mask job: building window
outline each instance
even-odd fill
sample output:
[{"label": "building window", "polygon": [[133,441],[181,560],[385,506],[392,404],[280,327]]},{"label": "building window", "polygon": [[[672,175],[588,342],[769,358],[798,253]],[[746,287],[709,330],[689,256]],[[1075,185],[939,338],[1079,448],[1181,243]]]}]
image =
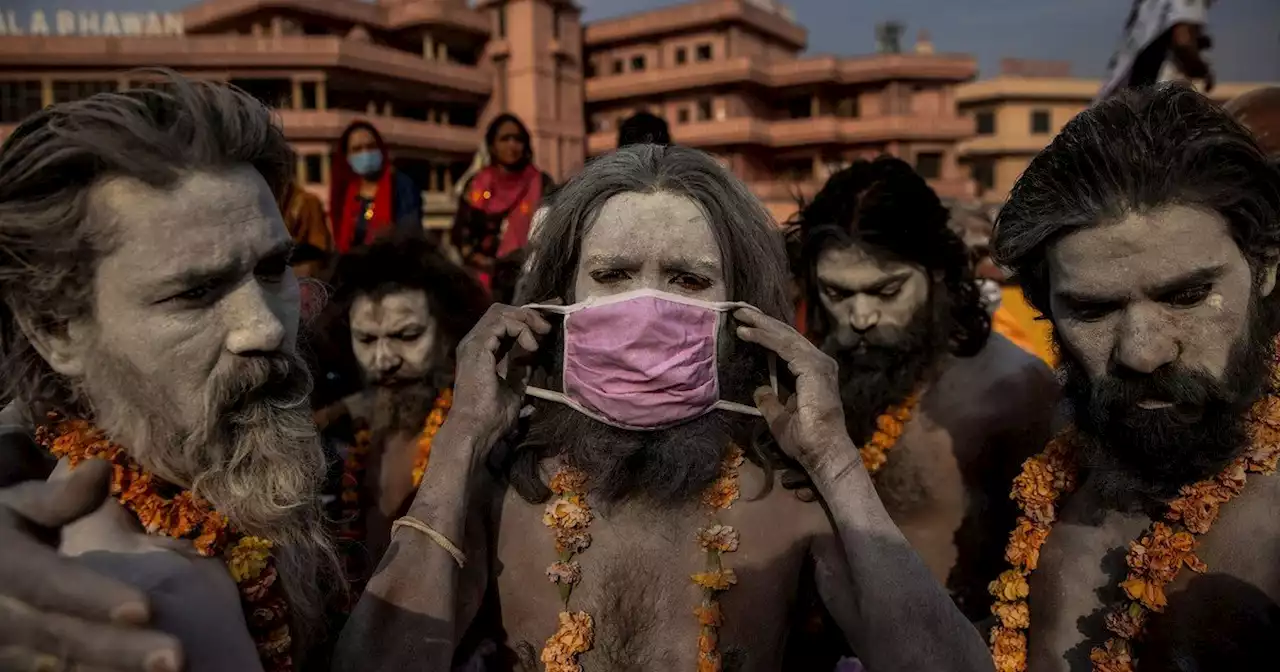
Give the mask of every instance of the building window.
[{"label": "building window", "polygon": [[995,117],[993,112],[989,111],[978,112],[975,116],[976,126],[976,133],[979,135],[991,135],[995,134]]},{"label": "building window", "polygon": [[916,170],[919,175],[926,179],[937,179],[941,177],[942,159],[942,154],[939,152],[921,152],[916,155]]},{"label": "building window", "polygon": [[811,96],[799,96],[788,101],[787,106],[788,118],[793,119],[811,118],[813,105]]},{"label": "building window", "polygon": [[1047,134],[1051,132],[1051,116],[1049,110],[1034,110],[1031,112],[1030,127],[1031,134]]},{"label": "building window", "polygon": [[71,102],[88,98],[99,93],[117,91],[117,81],[72,81],[55,81],[53,85],[54,103]]},{"label": "building window", "polygon": [[973,164],[971,168],[971,174],[972,178],[978,186],[979,194],[994,188],[995,180],[994,164],[988,160],[983,160]]},{"label": "building window", "polygon": [[712,60],[712,45],[708,43],[697,45],[696,50],[696,60],[700,62],[704,62]]},{"label": "building window", "polygon": [[706,121],[711,119],[713,107],[711,99],[700,99],[697,104],[697,117],[698,121]]},{"label": "building window", "polygon": [[318,83],[313,81],[305,81],[301,83],[301,109],[306,110],[313,110],[318,109]]},{"label": "building window", "polygon": [[15,124],[40,111],[43,106],[41,81],[10,81],[0,83],[0,123]]},{"label": "building window", "polygon": [[616,75],[624,73],[624,63],[622,59],[614,59],[612,66],[612,72]]},{"label": "building window", "polygon": [[860,115],[860,106],[858,97],[847,97],[839,100],[836,107],[836,116],[840,118],[858,118]]},{"label": "building window", "polygon": [[323,180],[323,159],[322,155],[316,154],[306,154],[304,157],[304,175],[306,184],[321,184]]},{"label": "building window", "polygon": [[641,72],[645,70],[646,66],[646,61],[645,56],[641,55],[632,57],[631,62],[631,70],[634,72]]},{"label": "building window", "polygon": [[594,61],[587,61],[585,65],[585,70],[584,74],[586,78],[592,78],[597,76],[596,66]]},{"label": "building window", "polygon": [[558,40],[561,36],[561,10],[558,5],[553,12],[553,38]]},{"label": "building window", "polygon": [[812,157],[800,157],[796,158],[782,159],[776,162],[775,167],[776,174],[780,179],[793,182],[806,182],[814,178],[814,162]]},{"label": "building window", "polygon": [[678,65],[683,65],[687,63],[688,57],[687,47],[678,47],[675,51],[675,63]]},{"label": "building window", "polygon": [[505,39],[507,35],[506,17],[506,3],[504,2],[497,7],[497,31],[499,39]]},{"label": "building window", "polygon": [[677,110],[677,123],[684,124],[689,123],[690,119],[690,110],[686,107],[682,107]]}]

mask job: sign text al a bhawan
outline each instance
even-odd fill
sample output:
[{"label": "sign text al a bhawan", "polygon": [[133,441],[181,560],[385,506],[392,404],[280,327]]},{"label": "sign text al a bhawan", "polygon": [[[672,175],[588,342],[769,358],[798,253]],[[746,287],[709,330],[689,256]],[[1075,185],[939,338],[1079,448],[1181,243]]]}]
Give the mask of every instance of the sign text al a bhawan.
[{"label": "sign text al a bhawan", "polygon": [[173,13],[115,11],[81,11],[56,9],[27,11],[0,8],[0,36],[163,36],[182,35],[184,31],[182,15]]}]

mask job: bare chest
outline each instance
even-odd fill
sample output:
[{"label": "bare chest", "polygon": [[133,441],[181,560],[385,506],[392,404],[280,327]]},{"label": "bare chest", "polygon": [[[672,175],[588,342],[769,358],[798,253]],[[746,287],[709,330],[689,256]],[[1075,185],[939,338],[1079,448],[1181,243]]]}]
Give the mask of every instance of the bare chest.
[{"label": "bare chest", "polygon": [[[590,526],[591,546],[577,558],[583,577],[570,596],[568,610],[590,613],[595,627],[594,647],[579,659],[585,671],[647,671],[697,669],[699,627],[694,612],[704,596],[690,576],[707,570],[707,556],[694,540],[698,530],[712,521],[705,508],[695,506],[686,510],[665,512],[626,507],[597,512]],[[740,531],[739,550],[723,555],[723,565],[734,570],[739,582],[719,597],[724,616],[719,645],[727,670],[771,672],[780,668],[788,619],[808,547],[807,514],[786,523],[787,510],[769,509],[769,503],[740,501],[716,519]],[[557,560],[550,531],[542,522],[543,507],[529,504],[510,492],[504,502],[497,546],[497,579],[506,644],[530,670],[539,669],[538,655],[557,627],[557,614],[565,609],[556,586],[547,578],[547,568]],[[794,500],[794,507],[817,507]],[[769,497],[793,497],[780,491]]]},{"label": "bare chest", "polygon": [[[1280,636],[1280,538],[1273,521],[1277,478],[1255,476],[1245,494],[1226,505],[1210,531],[1198,538],[1197,555],[1209,568],[1203,575],[1184,568],[1166,588],[1168,607],[1150,619],[1138,652],[1142,670],[1256,669],[1243,662]],[[1152,521],[1146,516],[1109,513],[1087,523],[1076,522],[1089,504],[1083,497],[1070,500],[1042,550],[1040,568],[1030,577],[1032,626],[1029,639],[1030,669],[1058,672],[1088,668],[1089,651],[1107,640],[1104,615],[1127,599],[1119,586],[1127,576],[1126,554],[1131,544],[1145,533]]]}]

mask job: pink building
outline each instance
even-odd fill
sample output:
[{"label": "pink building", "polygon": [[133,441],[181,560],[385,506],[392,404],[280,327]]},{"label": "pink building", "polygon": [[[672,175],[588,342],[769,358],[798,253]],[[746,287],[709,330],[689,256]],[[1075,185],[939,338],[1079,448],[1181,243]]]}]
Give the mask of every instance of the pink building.
[{"label": "pink building", "polygon": [[794,212],[796,194],[812,195],[834,167],[856,158],[891,153],[913,163],[945,198],[970,196],[970,181],[957,162],[956,142],[973,135],[973,121],[957,114],[955,87],[976,77],[977,65],[971,56],[934,54],[927,35],[922,34],[913,52],[857,57],[801,56],[808,35],[785,7],[769,0],[705,0],[589,24],[585,28],[587,151],[593,156],[614,148],[618,123],[636,111],[646,110],[667,119],[675,142],[709,151],[745,180],[780,219]]}]

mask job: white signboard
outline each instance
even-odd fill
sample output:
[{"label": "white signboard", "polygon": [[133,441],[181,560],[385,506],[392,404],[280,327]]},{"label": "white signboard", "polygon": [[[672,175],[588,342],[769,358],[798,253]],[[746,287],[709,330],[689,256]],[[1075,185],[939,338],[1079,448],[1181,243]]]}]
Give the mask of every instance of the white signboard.
[{"label": "white signboard", "polygon": [[182,35],[184,31],[182,14],[148,12],[83,11],[61,10],[39,10],[27,11],[0,9],[0,36],[160,36]]}]

